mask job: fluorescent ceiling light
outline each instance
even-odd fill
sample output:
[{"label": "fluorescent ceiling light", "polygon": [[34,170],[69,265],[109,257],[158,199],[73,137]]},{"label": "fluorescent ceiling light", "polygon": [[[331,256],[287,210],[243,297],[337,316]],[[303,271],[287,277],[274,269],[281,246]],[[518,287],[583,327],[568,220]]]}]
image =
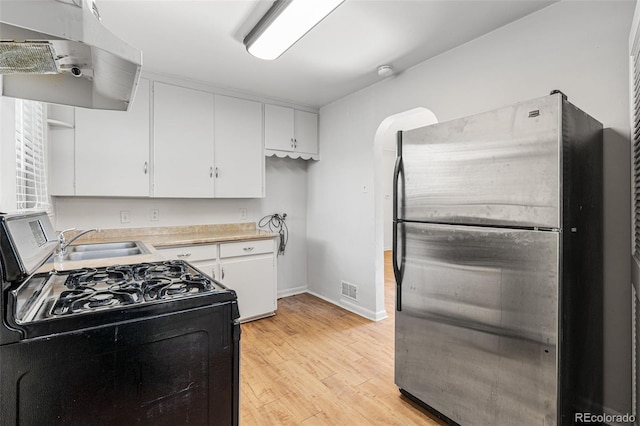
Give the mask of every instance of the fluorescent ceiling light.
[{"label": "fluorescent ceiling light", "polygon": [[272,6],[244,40],[248,52],[259,59],[272,60],[277,58],[288,49],[345,0],[276,0]]}]

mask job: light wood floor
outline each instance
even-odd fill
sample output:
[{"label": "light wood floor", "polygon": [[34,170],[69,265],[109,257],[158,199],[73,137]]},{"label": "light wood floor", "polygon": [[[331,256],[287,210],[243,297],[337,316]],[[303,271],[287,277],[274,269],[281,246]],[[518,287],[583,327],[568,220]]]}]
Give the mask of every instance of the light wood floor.
[{"label": "light wood floor", "polygon": [[241,396],[240,413],[242,426],[261,425],[440,425],[428,413],[401,396],[394,382],[394,339],[395,285],[390,263],[390,252],[385,254],[385,307],[390,318],[374,323],[311,295],[305,294],[279,299],[277,316],[243,324],[241,342]]}]

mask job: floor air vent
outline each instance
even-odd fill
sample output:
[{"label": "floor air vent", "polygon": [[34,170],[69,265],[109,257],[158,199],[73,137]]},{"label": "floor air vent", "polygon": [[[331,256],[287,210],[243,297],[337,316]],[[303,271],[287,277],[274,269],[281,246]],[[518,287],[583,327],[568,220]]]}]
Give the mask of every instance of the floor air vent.
[{"label": "floor air vent", "polygon": [[349,283],[345,281],[341,281],[342,285],[341,295],[345,297],[350,299],[357,300],[357,286],[353,284]]}]

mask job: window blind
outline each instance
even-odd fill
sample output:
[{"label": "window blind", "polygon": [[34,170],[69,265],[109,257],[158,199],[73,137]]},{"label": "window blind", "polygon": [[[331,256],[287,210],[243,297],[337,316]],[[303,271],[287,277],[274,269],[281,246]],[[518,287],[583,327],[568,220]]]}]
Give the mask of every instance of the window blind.
[{"label": "window blind", "polygon": [[44,134],[44,127],[45,123],[43,103],[17,99],[15,115],[16,119],[16,189],[17,211],[42,210],[49,210],[50,206],[47,188],[46,157]]}]

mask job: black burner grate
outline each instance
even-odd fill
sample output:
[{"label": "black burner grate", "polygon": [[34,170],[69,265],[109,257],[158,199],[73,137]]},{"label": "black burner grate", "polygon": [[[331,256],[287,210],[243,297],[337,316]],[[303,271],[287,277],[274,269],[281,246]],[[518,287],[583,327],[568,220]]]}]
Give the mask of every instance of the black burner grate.
[{"label": "black burner grate", "polygon": [[157,301],[197,294],[214,290],[214,286],[211,280],[182,261],[166,261],[145,263],[130,265],[119,265],[101,268],[88,268],[56,273],[68,275],[63,283],[69,290],[61,292],[52,309],[51,314],[56,316],[101,309],[105,309],[153,301]]}]

